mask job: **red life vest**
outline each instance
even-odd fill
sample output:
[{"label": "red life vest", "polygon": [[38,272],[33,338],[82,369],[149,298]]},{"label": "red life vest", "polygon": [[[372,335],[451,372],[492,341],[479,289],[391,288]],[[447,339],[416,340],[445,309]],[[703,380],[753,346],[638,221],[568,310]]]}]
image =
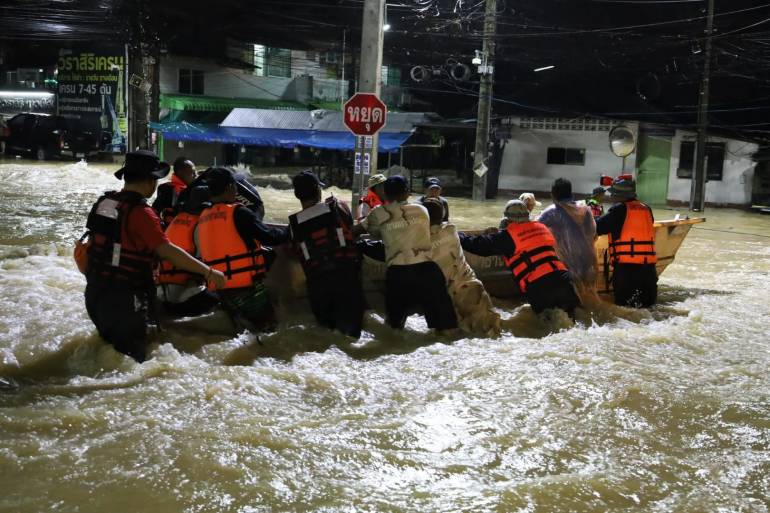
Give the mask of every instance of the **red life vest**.
[{"label": "red life vest", "polygon": [[350,220],[346,220],[342,209],[335,198],[330,198],[325,201],[289,216],[291,234],[295,249],[306,274],[310,275],[320,271],[337,269],[347,264],[359,265],[360,259],[350,228]]},{"label": "red life vest", "polygon": [[360,203],[368,205],[370,209],[372,209],[384,203],[382,199],[376,194],[372,188],[369,188],[366,195],[360,199]]},{"label": "red life vest", "polygon": [[199,250],[201,257],[206,264],[224,273],[226,278],[225,289],[249,287],[262,280],[266,272],[266,265],[260,242],[254,239],[255,247],[250,250],[237,231],[234,218],[234,213],[237,208],[247,208],[237,203],[231,204],[218,203],[202,211],[198,221],[198,236]]},{"label": "red life vest", "polygon": [[[199,216],[185,212],[180,212],[173,220],[166,230],[166,234],[170,242],[178,246],[193,256],[195,253],[194,232],[197,225]],[[157,284],[176,284],[185,285],[193,273],[177,269],[168,261],[163,260],[160,264],[157,280]]]},{"label": "red life vest", "polygon": [[138,289],[150,289],[153,285],[153,267],[154,253],[150,251],[138,251],[126,249],[122,234],[127,233],[125,224],[133,208],[139,206],[146,206],[145,200],[135,193],[109,191],[99,198],[92,208],[87,221],[87,228],[90,243],[87,248],[88,261],[87,270],[87,278],[96,280],[113,279],[126,280]]},{"label": "red life vest", "polygon": [[527,286],[531,283],[553,272],[567,270],[566,266],[559,260],[555,250],[556,242],[551,232],[544,224],[534,221],[522,223],[508,223],[507,232],[513,240],[515,247],[515,254],[509,257],[504,257],[504,261],[511,271],[522,293],[526,292]]},{"label": "red life vest", "polygon": [[613,265],[618,264],[655,264],[657,259],[654,242],[655,234],[652,214],[648,206],[637,200],[626,201],[626,217],[619,238],[615,240],[611,233],[608,235],[610,256]]}]

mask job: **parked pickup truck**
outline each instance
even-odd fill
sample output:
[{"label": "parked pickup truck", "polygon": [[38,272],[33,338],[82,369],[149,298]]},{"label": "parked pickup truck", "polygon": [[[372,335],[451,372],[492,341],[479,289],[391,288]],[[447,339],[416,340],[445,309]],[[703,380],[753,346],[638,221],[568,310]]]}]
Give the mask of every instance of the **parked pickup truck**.
[{"label": "parked pickup truck", "polygon": [[4,150],[7,155],[20,154],[30,154],[39,160],[46,160],[69,153],[73,156],[81,154],[85,156],[99,152],[101,134],[74,128],[71,122],[62,116],[32,113],[21,113],[8,120],[6,129],[0,130],[0,138],[4,143]]}]

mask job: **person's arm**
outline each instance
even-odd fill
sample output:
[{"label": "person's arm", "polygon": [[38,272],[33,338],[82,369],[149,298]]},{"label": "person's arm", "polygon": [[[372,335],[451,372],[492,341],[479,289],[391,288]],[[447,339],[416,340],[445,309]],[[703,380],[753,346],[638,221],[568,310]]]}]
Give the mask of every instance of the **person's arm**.
[{"label": "person's arm", "polygon": [[179,247],[169,242],[167,242],[155,248],[156,255],[162,259],[169,261],[176,268],[203,276],[206,280],[212,282],[216,288],[220,288],[224,287],[226,280],[223,273],[210,267],[196,259]]},{"label": "person's arm", "polygon": [[626,208],[624,204],[617,204],[612,207],[603,215],[596,219],[596,231],[597,235],[603,235],[611,233],[617,238],[622,230],[626,215]]},{"label": "person's arm", "polygon": [[515,254],[515,246],[509,234],[505,230],[500,232],[488,235],[469,236],[461,232],[458,234],[463,250],[480,256],[492,256],[497,255],[506,256]]},{"label": "person's arm", "polygon": [[244,240],[257,240],[263,245],[279,245],[288,242],[290,237],[288,227],[271,227],[261,222],[258,218],[256,213],[245,207],[238,207],[233,215],[237,230]]}]

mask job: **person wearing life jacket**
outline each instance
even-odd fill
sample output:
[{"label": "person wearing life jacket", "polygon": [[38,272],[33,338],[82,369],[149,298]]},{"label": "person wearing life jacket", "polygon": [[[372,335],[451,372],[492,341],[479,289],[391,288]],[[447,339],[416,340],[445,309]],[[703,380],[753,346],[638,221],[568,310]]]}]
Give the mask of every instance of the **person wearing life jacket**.
[{"label": "person wearing life jacket", "polygon": [[604,207],[602,203],[603,200],[606,195],[606,189],[600,186],[593,189],[591,196],[586,199],[585,203],[591,210],[594,220],[604,214]]},{"label": "person wearing life jacket", "polygon": [[124,166],[115,173],[116,178],[126,181],[120,192],[109,191],[99,198],[90,211],[87,222],[88,238],[85,262],[78,263],[86,276],[85,301],[87,312],[102,338],[117,350],[141,362],[146,358],[148,340],[147,327],[153,315],[154,284],[153,279],[154,259],[159,258],[168,261],[179,269],[202,276],[214,287],[224,286],[225,278],[222,273],[202,263],[171,242],[161,228],[157,213],[145,202],[155,191],[158,179],[165,177],[169,171],[168,164],[161,162],[155,154],[146,150],[127,153]]},{"label": "person wearing life jacket", "polygon": [[368,184],[367,194],[360,199],[359,202],[357,214],[357,218],[359,221],[367,217],[370,212],[376,207],[385,203],[384,184],[387,178],[382,174],[376,174],[369,177]]},{"label": "person wearing life jacket", "polygon": [[[219,302],[219,297],[213,292],[208,289],[206,282],[197,275],[177,268],[167,261],[161,261],[159,265],[156,280],[157,288],[157,296],[165,310],[169,314],[176,317],[193,317],[203,315],[215,307]],[[195,232],[200,214],[204,207],[203,201],[208,200],[208,187],[193,187],[191,194],[191,200],[180,206],[180,211],[173,219],[165,231],[169,241],[192,255],[198,254],[195,242]]]},{"label": "person wearing life jacket", "polygon": [[361,274],[361,258],[351,232],[354,223],[349,207],[332,196],[322,202],[321,197],[323,184],[311,171],[305,170],[293,177],[294,196],[301,202],[302,210],[288,217],[291,239],[306,276],[308,297],[315,319],[323,326],[356,338],[360,337],[366,302],[363,292]]},{"label": "person wearing life jacket", "polygon": [[421,203],[427,209],[430,220],[430,234],[432,246],[432,258],[444,274],[449,294],[454,306],[460,329],[467,333],[482,336],[492,337],[500,334],[501,324],[501,317],[494,309],[492,302],[483,285],[467,262],[455,226],[448,222],[443,221],[445,211],[441,202],[435,198],[429,198]]},{"label": "person wearing life jacket", "polygon": [[279,245],[289,241],[288,228],[272,228],[262,223],[254,211],[237,202],[237,185],[235,173],[227,167],[216,167],[208,169],[206,182],[211,196],[211,204],[202,211],[198,219],[197,234],[197,248],[202,261],[225,274],[226,280],[218,292],[223,304],[235,321],[252,330],[259,330],[273,324],[275,319],[266,288],[263,283],[267,268],[266,254],[269,250],[268,246]]},{"label": "person wearing life jacket", "polygon": [[173,164],[173,173],[170,181],[162,184],[158,186],[155,200],[152,205],[152,207],[160,217],[163,227],[168,227],[179,209],[178,206],[180,194],[192,183],[196,176],[195,164],[189,159],[183,156],[176,159]]},{"label": "person wearing life jacket", "polygon": [[596,220],[598,235],[607,234],[609,239],[609,255],[613,270],[612,281],[615,304],[634,307],[648,307],[656,303],[657,297],[657,283],[654,218],[650,207],[637,199],[635,182],[631,176],[625,175],[615,179],[609,190],[611,198],[619,202],[608,209],[607,213]]},{"label": "person wearing life jacket", "polygon": [[535,312],[539,314],[547,309],[562,309],[573,318],[575,308],[581,305],[575,291],[566,266],[559,258],[555,248],[556,242],[552,233],[543,223],[530,220],[528,208],[521,200],[512,200],[507,203],[504,215],[509,221],[506,229],[486,235],[470,236],[461,233],[460,239],[464,250],[481,256],[502,256],[520,290]]}]

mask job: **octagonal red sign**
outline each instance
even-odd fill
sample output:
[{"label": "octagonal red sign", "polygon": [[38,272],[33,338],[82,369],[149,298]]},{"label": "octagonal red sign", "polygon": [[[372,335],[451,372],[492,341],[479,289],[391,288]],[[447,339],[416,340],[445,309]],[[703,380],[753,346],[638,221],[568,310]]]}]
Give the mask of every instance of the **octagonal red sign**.
[{"label": "octagonal red sign", "polygon": [[360,136],[369,136],[375,134],[386,125],[387,107],[374,93],[357,93],[344,104],[343,113],[343,118],[345,124],[353,134]]}]

